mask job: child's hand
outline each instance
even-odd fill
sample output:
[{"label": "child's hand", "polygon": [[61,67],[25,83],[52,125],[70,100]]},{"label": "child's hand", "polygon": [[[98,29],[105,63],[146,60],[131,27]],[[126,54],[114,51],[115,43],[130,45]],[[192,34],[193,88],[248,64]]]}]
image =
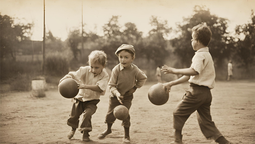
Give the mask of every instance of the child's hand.
[{"label": "child's hand", "polygon": [[171,84],[167,83],[163,83],[163,86],[165,90],[167,93],[171,91],[170,90],[172,86]]},{"label": "child's hand", "polygon": [[174,68],[170,67],[166,65],[164,65],[161,70],[164,74],[171,73],[173,73]]},{"label": "child's hand", "polygon": [[118,100],[122,105],[124,103],[122,101],[124,97],[122,96],[116,96]]},{"label": "child's hand", "polygon": [[84,84],[78,84],[78,89],[86,89],[86,85]]}]

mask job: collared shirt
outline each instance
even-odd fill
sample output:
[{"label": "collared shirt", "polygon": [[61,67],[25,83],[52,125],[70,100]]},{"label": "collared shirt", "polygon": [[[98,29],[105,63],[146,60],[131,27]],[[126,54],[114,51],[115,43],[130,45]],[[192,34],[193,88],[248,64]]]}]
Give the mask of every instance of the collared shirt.
[{"label": "collared shirt", "polygon": [[197,73],[198,71],[198,75],[191,76],[189,80],[190,83],[192,83],[203,86],[206,86],[212,89],[213,87],[214,89],[215,79],[215,74],[214,63],[211,54],[209,53],[209,49],[207,46],[196,51],[195,55],[193,56],[192,61],[191,68],[193,68]]},{"label": "collared shirt", "polygon": [[77,81],[77,82],[81,84],[92,85],[96,85],[103,91],[102,93],[88,89],[80,89],[78,94],[75,98],[81,101],[88,101],[98,99],[100,98],[100,95],[104,95],[107,88],[107,84],[109,79],[109,76],[105,69],[99,74],[96,77],[91,71],[91,70],[90,66],[86,66],[84,67],[80,67],[80,69],[75,72],[69,72],[68,75],[73,76],[71,77]]},{"label": "collared shirt", "polygon": [[131,66],[127,68],[124,68],[120,63],[113,68],[111,76],[109,83],[110,93],[111,91],[111,96],[124,96],[125,93],[135,86],[138,88],[142,87],[146,81],[147,79],[147,77],[144,72],[139,69],[135,64],[131,64]]}]

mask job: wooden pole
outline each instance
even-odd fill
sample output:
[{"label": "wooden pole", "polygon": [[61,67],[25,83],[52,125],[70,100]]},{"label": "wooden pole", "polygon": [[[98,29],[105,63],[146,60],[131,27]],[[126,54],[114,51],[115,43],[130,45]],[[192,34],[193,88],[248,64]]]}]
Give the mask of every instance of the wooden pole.
[{"label": "wooden pole", "polygon": [[81,32],[81,46],[82,44],[81,51],[81,58],[82,60],[83,47],[83,0],[82,1],[82,15],[81,13],[82,19],[82,23],[81,27],[82,25]]},{"label": "wooden pole", "polygon": [[42,49],[43,55],[42,70],[42,73],[44,76],[45,72],[45,0],[42,1],[44,2],[43,5],[44,5],[43,12],[43,45]]}]

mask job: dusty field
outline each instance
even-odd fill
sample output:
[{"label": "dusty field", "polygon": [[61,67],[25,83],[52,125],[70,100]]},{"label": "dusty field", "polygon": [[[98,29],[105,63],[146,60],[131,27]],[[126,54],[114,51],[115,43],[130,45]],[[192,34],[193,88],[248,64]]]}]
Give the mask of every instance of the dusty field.
[{"label": "dusty field", "polygon": [[[73,139],[69,140],[66,136],[70,128],[66,124],[67,119],[72,105],[71,100],[61,97],[56,88],[46,91],[46,97],[41,98],[31,97],[31,92],[15,92],[1,93],[0,98],[0,143],[72,143],[86,143],[81,141],[82,133],[76,132]],[[211,109],[213,119],[220,131],[230,140],[235,143],[242,144],[255,144],[255,81],[250,82],[244,81],[234,81],[232,82],[216,82],[216,87],[212,90],[213,98]],[[169,143],[173,140],[172,133],[172,114],[173,110],[182,97],[182,96],[189,85],[185,84],[173,87],[170,93],[170,98],[168,102],[161,106],[156,106],[150,103],[147,96],[147,91],[153,83],[146,83],[146,85],[136,91],[132,106],[130,111],[131,117],[131,140],[132,144],[165,144]],[[118,144],[122,142],[123,132],[120,121],[116,121],[113,127],[113,133],[101,141],[96,138],[106,127],[104,120],[107,111],[108,103],[108,91],[105,96],[101,97],[101,101],[98,105],[98,110],[93,116],[93,130],[90,134],[93,141],[88,144]],[[194,112],[185,124],[183,132],[183,139],[186,144],[200,144],[215,143],[210,140],[206,140],[200,131],[196,118],[196,114]]]}]

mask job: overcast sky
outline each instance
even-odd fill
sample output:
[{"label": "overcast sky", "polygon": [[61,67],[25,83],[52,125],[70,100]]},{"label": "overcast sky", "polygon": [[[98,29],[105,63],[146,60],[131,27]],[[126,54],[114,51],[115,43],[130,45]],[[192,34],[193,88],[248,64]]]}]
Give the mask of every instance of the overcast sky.
[{"label": "overcast sky", "polygon": [[[221,17],[229,19],[229,31],[233,32],[236,25],[244,24],[250,22],[251,9],[255,10],[255,0],[45,0],[46,6],[46,32],[51,31],[55,37],[61,38],[62,40],[66,39],[70,30],[81,27],[82,11],[82,5],[83,7],[83,22],[87,24],[83,28],[87,32],[91,31],[96,32],[100,35],[102,35],[102,26],[108,22],[112,15],[117,15],[121,16],[119,20],[120,25],[122,26],[127,22],[135,23],[139,31],[143,31],[144,35],[152,28],[149,24],[150,17],[153,15],[158,17],[162,20],[167,20],[169,27],[176,28],[176,23],[179,23],[183,21],[183,17],[190,17],[193,13],[194,5],[204,5],[209,9],[211,13]],[[33,34],[32,39],[37,40],[42,40],[43,34],[43,0],[0,0],[0,10],[1,14],[19,18],[22,23],[34,22]]]}]

